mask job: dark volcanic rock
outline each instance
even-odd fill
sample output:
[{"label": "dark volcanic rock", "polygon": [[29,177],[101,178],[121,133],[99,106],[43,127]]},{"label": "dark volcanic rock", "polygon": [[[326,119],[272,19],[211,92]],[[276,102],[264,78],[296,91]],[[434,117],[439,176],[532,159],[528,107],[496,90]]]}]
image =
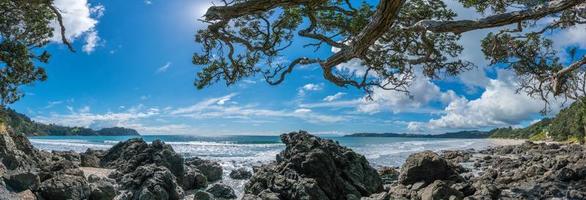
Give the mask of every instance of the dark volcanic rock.
[{"label": "dark volcanic rock", "polygon": [[255,173],[246,186],[245,193],[258,196],[262,193],[279,195],[277,196],[282,199],[355,199],[382,191],[382,181],[376,170],[371,167],[364,156],[357,154],[333,141],[313,136],[303,131],[281,135],[281,139],[287,148],[279,154],[276,163],[265,165],[255,170]]},{"label": "dark volcanic rock", "polygon": [[460,191],[457,190],[452,188],[446,183],[440,180],[435,180],[432,184],[428,185],[425,189],[423,189],[421,196],[421,200],[434,200],[455,199],[462,199],[463,195]]},{"label": "dark volcanic rock", "polygon": [[207,180],[207,181],[212,182],[219,180],[222,178],[223,170],[220,164],[217,162],[209,160],[205,160],[195,157],[191,158],[186,159],[185,163],[187,167],[196,169],[204,175],[206,176]]},{"label": "dark volcanic rock", "polygon": [[384,167],[378,171],[384,184],[389,184],[393,183],[398,180],[398,175],[399,177],[400,173],[397,169],[390,167]]},{"label": "dark volcanic rock", "polygon": [[423,151],[425,152],[416,153],[409,156],[406,161],[401,168],[401,173],[399,177],[399,182],[403,184],[412,184],[418,182],[423,181],[427,184],[431,183],[436,180],[458,180],[459,176],[457,173],[446,160],[442,158],[437,154],[431,151]]},{"label": "dark volcanic rock", "polygon": [[36,167],[45,160],[38,150],[33,147],[24,134],[15,133],[12,128],[0,123],[0,162],[9,170],[22,169],[20,170],[29,171]]},{"label": "dark volcanic rock", "polygon": [[81,161],[80,154],[73,151],[52,151],[53,159],[54,160],[65,160],[70,161],[78,165]]},{"label": "dark volcanic rock", "polygon": [[214,184],[209,188],[205,191],[211,194],[216,198],[230,199],[234,199],[238,196],[236,196],[233,189],[228,186],[224,184],[223,184],[218,183]]},{"label": "dark volcanic rock", "polygon": [[232,171],[231,172],[229,176],[234,179],[249,179],[252,175],[252,173],[245,168],[239,168]]},{"label": "dark volcanic rock", "polygon": [[101,178],[94,175],[89,175],[88,180],[90,187],[90,200],[112,200],[116,195],[117,194],[115,184],[115,180],[110,179],[106,178]]},{"label": "dark volcanic rock", "polygon": [[186,167],[186,172],[184,176],[183,181],[182,187],[186,190],[197,189],[203,188],[207,186],[207,179],[205,175],[198,170],[194,168],[188,167]]},{"label": "dark volcanic rock", "polygon": [[104,151],[100,150],[95,150],[88,148],[86,151],[86,152],[80,154],[81,161],[80,166],[85,167],[100,167],[100,160],[104,153]]},{"label": "dark volcanic rock", "polygon": [[182,157],[174,151],[172,147],[158,140],[153,141],[150,145],[140,138],[135,138],[117,144],[107,151],[101,159],[101,166],[109,168],[114,168],[118,170],[122,173],[129,173],[134,171],[140,166],[144,166],[150,164],[154,164],[168,168],[177,178],[181,179],[184,173],[184,161]]},{"label": "dark volcanic rock", "polygon": [[174,200],[183,198],[183,191],[176,181],[176,179],[169,169],[165,167],[155,165],[153,164],[138,167],[135,171],[124,175],[118,182],[120,185],[121,193],[115,199],[150,199],[154,200],[159,199],[165,199]]},{"label": "dark volcanic rock", "polygon": [[213,199],[213,195],[207,192],[203,191],[197,191],[194,195],[194,200],[211,200]]},{"label": "dark volcanic rock", "polygon": [[19,192],[30,189],[35,189],[39,186],[40,182],[39,176],[36,172],[26,171],[12,170],[14,171],[9,171],[8,173],[4,174],[3,178],[6,185],[16,192]]},{"label": "dark volcanic rock", "polygon": [[68,175],[58,175],[47,180],[41,183],[37,192],[39,196],[46,200],[81,199],[89,199],[90,195],[90,187],[84,177]]}]

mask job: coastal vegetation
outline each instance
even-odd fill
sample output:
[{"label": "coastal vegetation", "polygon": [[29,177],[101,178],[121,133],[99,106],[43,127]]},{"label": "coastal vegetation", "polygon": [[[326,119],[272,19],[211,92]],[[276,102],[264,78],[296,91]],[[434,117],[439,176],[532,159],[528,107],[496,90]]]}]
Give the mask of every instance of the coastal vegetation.
[{"label": "coastal vegetation", "polygon": [[105,136],[126,135],[140,135],[136,130],[127,128],[119,127],[103,128],[99,130],[94,130],[89,128],[79,127],[71,127],[52,124],[47,124],[36,122],[25,115],[17,112],[11,108],[1,107],[0,110],[0,122],[8,125],[13,128],[15,132],[24,134],[28,136],[44,136],[48,135],[55,136],[96,136],[101,135]]}]

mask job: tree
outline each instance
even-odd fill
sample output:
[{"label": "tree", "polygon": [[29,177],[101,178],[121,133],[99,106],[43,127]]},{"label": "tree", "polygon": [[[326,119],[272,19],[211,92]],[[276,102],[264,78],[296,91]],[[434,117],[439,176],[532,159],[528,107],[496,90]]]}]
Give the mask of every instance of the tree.
[{"label": "tree", "polygon": [[60,26],[62,39],[63,43],[67,45],[70,50],[74,51],[72,46],[65,37],[65,30],[60,12],[53,4],[53,0],[0,0],[0,100],[0,104],[5,105],[19,100],[23,95],[19,88],[20,86],[46,80],[47,76],[44,69],[40,65],[47,63],[50,57],[49,53],[42,49],[53,35],[53,28],[49,27],[51,22],[56,21]]},{"label": "tree", "polygon": [[[500,30],[487,35],[482,41],[481,49],[492,64],[513,69],[519,76],[519,90],[547,101],[549,96],[560,96],[566,98],[577,99],[585,93],[585,56],[576,57],[576,51],[571,49],[572,63],[565,65],[557,56],[562,49],[555,49],[547,36],[558,31],[586,23],[586,0],[457,0],[464,6],[489,16],[478,19],[454,20],[458,14],[446,6],[444,0],[380,0],[377,5],[346,0],[235,0],[223,1],[224,5],[210,7],[202,20],[208,24],[207,28],[197,32],[195,40],[203,46],[203,51],[193,55],[193,63],[204,67],[197,75],[195,85],[200,89],[224,79],[229,86],[241,79],[259,74],[263,74],[268,84],[281,84],[298,65],[320,65],[325,79],[341,87],[353,86],[369,93],[375,88],[408,92],[407,87],[417,71],[432,79],[444,76],[452,76],[471,68],[474,64],[457,57],[464,49],[457,41],[462,33],[482,29],[500,27]],[[311,53],[284,63],[277,61],[283,52],[293,44],[295,38],[306,38],[298,41],[315,41],[303,44],[305,48],[334,48],[338,50],[329,57],[312,57]],[[354,59],[359,60],[364,67],[364,73],[358,73],[335,67]]]}]

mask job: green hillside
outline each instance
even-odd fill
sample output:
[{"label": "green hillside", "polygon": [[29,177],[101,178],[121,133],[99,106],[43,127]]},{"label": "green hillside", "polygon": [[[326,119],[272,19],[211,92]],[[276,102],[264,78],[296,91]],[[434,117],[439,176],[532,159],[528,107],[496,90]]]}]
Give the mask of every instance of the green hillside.
[{"label": "green hillside", "polygon": [[491,138],[515,138],[520,139],[543,140],[563,141],[584,142],[585,138],[586,124],[586,107],[585,105],[586,99],[576,102],[561,111],[553,118],[546,118],[526,128],[515,129],[510,127],[506,128],[499,128],[491,130]]},{"label": "green hillside", "polygon": [[63,126],[52,124],[45,124],[33,121],[25,115],[17,112],[13,109],[9,108],[0,107],[0,121],[9,125],[18,133],[22,133],[28,136],[44,136],[48,135],[61,136],[70,136],[77,135],[82,136],[109,135],[113,136],[118,135],[139,135],[137,131],[133,129],[123,128],[121,127],[105,128],[96,131],[92,129],[81,127],[71,127]]}]

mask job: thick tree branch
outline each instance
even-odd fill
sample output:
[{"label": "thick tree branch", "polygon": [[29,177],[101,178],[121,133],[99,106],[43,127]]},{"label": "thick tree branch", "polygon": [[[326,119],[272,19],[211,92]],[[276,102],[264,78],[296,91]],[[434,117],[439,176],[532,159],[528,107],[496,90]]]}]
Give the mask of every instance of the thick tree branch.
[{"label": "thick tree branch", "polygon": [[60,27],[60,32],[62,41],[68,48],[71,52],[75,52],[75,50],[72,45],[68,40],[66,37],[65,32],[66,32],[65,27],[63,23],[63,18],[60,12],[52,3],[53,2],[48,2],[48,6],[53,12],[56,15],[58,23]]},{"label": "thick tree branch", "polygon": [[404,28],[405,31],[420,30],[425,30],[438,33],[442,32],[461,33],[475,30],[502,26],[529,20],[539,19],[551,14],[557,13],[581,4],[586,3],[586,0],[555,0],[549,2],[544,5],[533,8],[530,8],[526,10],[510,12],[491,16],[475,20],[440,21],[434,20],[425,20],[418,22],[412,26]]},{"label": "thick tree branch", "polygon": [[577,70],[584,65],[586,65],[586,57],[585,55],[582,59],[573,63],[566,68],[563,69],[555,73],[552,77],[553,81],[552,85],[554,94],[556,96],[562,93],[562,88],[563,84],[562,81],[564,76],[571,73],[576,70]]},{"label": "thick tree branch", "polygon": [[243,16],[262,12],[270,10],[279,7],[287,7],[291,6],[316,2],[315,0],[251,0],[247,1],[241,2],[230,5],[220,6],[213,6],[209,8],[204,16],[205,20],[209,21],[218,20],[225,20],[232,19]]}]

